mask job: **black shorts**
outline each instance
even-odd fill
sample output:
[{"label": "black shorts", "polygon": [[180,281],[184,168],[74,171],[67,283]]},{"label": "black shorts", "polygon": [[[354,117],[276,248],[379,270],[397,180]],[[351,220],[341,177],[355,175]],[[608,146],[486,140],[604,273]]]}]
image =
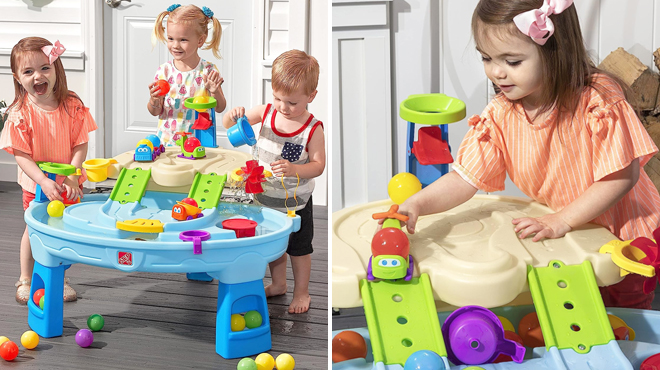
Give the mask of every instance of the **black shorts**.
[{"label": "black shorts", "polygon": [[312,197],[310,196],[309,200],[303,209],[296,211],[296,213],[301,219],[301,226],[299,231],[290,234],[287,250],[286,252],[291,256],[304,256],[313,253],[312,241],[314,234]]}]

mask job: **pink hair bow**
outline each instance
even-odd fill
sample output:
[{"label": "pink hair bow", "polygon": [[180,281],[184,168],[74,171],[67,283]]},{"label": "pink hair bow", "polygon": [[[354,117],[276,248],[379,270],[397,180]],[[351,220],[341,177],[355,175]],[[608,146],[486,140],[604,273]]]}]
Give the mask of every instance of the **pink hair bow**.
[{"label": "pink hair bow", "polygon": [[45,53],[49,60],[49,64],[53,65],[53,63],[59,56],[63,54],[66,49],[58,40],[53,44],[55,45],[48,45],[44,46],[41,50]]},{"label": "pink hair bow", "polygon": [[535,9],[516,15],[513,20],[519,30],[526,35],[532,38],[533,41],[540,45],[544,45],[554,32],[554,25],[549,16],[553,14],[559,14],[573,4],[573,0],[545,0],[540,9]]}]

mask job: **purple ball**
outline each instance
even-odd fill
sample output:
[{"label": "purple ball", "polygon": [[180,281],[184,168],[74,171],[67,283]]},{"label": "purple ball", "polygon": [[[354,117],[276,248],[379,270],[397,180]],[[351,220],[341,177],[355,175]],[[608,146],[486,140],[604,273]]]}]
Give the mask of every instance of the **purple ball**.
[{"label": "purple ball", "polygon": [[89,329],[80,329],[77,333],[75,337],[75,340],[77,344],[81,347],[86,348],[84,347],[89,347],[93,342],[94,341],[93,334]]}]

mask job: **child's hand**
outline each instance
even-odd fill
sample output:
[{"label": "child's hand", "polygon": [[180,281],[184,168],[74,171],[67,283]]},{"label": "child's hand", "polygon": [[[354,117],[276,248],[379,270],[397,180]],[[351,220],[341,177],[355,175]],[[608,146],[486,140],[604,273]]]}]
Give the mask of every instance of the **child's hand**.
[{"label": "child's hand", "polygon": [[203,76],[203,80],[205,85],[207,89],[211,95],[215,95],[219,91],[224,80],[216,70],[211,70],[208,74]]},{"label": "child's hand", "polygon": [[410,201],[411,197],[409,199],[399,206],[398,213],[409,217],[408,221],[406,222],[401,221],[402,229],[404,225],[405,225],[409,234],[415,234],[415,228],[419,215],[420,211],[418,206],[414,201]]},{"label": "child's hand", "polygon": [[63,184],[67,199],[72,200],[83,196],[83,193],[77,181],[68,177],[65,179]]},{"label": "child's hand", "polygon": [[513,229],[516,233],[520,233],[519,238],[524,239],[530,235],[535,234],[532,240],[533,242],[537,242],[545,238],[553,239],[563,237],[568,232],[572,230],[572,227],[565,222],[558,213],[553,213],[537,218],[531,218],[527,217],[514,219],[512,223],[517,226]]},{"label": "child's hand", "polygon": [[277,177],[296,177],[295,165],[291,163],[286,159],[282,159],[274,162],[270,164],[273,171],[273,174]]},{"label": "child's hand", "polygon": [[148,85],[148,86],[150,93],[151,101],[153,102],[160,101],[164,101],[164,95],[160,95],[160,89],[156,81],[153,82]]},{"label": "child's hand", "polygon": [[63,201],[62,195],[60,195],[64,188],[51,179],[47,178],[41,182],[43,183],[39,183],[42,191],[50,201],[57,200]]},{"label": "child's hand", "polygon": [[238,107],[233,108],[227,113],[226,113],[235,123],[237,120],[245,115],[245,108],[240,106]]}]

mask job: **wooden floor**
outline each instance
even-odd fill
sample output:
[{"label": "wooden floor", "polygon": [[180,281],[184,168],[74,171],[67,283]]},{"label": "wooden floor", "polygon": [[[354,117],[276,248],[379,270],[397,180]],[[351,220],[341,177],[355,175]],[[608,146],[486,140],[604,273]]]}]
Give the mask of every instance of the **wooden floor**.
[{"label": "wooden floor", "polygon": [[[227,360],[215,353],[215,322],[217,283],[188,282],[183,274],[129,273],[79,264],[73,265],[66,273],[79,296],[78,302],[64,304],[64,336],[53,338],[41,338],[38,348],[26,351],[20,344],[20,335],[29,329],[27,322],[27,307],[15,302],[15,284],[19,275],[19,243],[24,227],[20,187],[14,183],[0,182],[0,239],[2,243],[0,250],[0,336],[6,336],[19,345],[19,356],[11,363],[0,360],[0,368],[34,369],[235,369],[239,359]],[[281,353],[289,353],[294,357],[297,369],[326,369],[328,361],[328,255],[327,234],[328,226],[327,207],[314,206],[315,233],[310,290],[312,298],[311,308],[307,314],[291,315],[287,311],[292,296],[293,282],[290,266],[287,271],[289,291],[286,295],[268,299],[272,336],[272,350],[268,352],[275,357]],[[94,342],[90,348],[80,348],[73,339],[78,329],[85,328],[88,316],[95,313],[100,314],[105,318],[105,329],[94,334]]]}]

